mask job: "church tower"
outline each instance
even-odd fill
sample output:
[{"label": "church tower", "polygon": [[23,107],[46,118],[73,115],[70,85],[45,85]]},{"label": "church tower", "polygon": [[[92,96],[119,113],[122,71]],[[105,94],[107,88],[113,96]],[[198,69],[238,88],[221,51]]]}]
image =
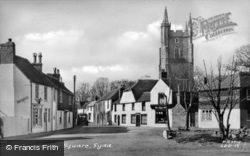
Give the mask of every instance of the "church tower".
[{"label": "church tower", "polygon": [[177,88],[178,85],[182,85],[182,87],[190,88],[189,87],[191,82],[192,84],[193,81],[193,76],[194,64],[193,53],[192,30],[192,24],[191,13],[189,19],[189,23],[185,22],[185,30],[177,30],[175,31],[171,30],[171,24],[169,21],[168,17],[167,8],[165,8],[164,14],[163,21],[161,25],[161,46],[159,50],[159,78],[163,79],[167,79],[173,82],[171,84],[175,84],[174,88]]}]

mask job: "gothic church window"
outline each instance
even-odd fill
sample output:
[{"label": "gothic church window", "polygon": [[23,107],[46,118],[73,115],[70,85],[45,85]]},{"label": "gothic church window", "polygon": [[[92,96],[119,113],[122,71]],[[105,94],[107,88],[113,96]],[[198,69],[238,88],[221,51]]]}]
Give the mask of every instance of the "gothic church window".
[{"label": "gothic church window", "polygon": [[175,40],[175,43],[179,43],[179,39],[177,37]]},{"label": "gothic church window", "polygon": [[177,59],[181,58],[179,56],[179,49],[177,45],[174,50],[174,57]]}]

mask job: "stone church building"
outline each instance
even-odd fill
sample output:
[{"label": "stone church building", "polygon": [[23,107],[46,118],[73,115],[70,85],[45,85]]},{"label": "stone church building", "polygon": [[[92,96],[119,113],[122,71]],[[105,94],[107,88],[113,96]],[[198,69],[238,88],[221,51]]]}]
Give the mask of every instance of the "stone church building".
[{"label": "stone church building", "polygon": [[194,54],[192,36],[192,19],[190,14],[189,20],[185,25],[185,30],[177,30],[175,31],[171,30],[171,23],[169,22],[167,8],[165,8],[164,16],[161,25],[161,46],[159,50],[159,78],[167,82],[170,87],[173,91],[173,93],[177,95],[180,99],[174,107],[173,110],[173,122],[175,126],[182,126],[186,124],[186,111],[190,105],[190,110],[189,125],[198,127],[198,98],[194,96],[193,92],[194,86]]},{"label": "stone church building", "polygon": [[[167,9],[165,9],[164,17],[163,21],[161,25],[161,46],[159,50],[160,59],[159,64],[159,77],[162,79],[171,79],[172,82],[180,82],[185,83],[186,87],[189,87],[190,84],[193,80],[194,60],[193,55],[194,55],[193,51],[192,32],[192,28],[186,21],[186,26],[184,31],[182,30],[177,30],[175,31],[171,30],[171,24],[168,19],[168,16]],[[191,14],[190,16],[189,23],[192,23]],[[184,89],[186,88],[181,88]]]}]

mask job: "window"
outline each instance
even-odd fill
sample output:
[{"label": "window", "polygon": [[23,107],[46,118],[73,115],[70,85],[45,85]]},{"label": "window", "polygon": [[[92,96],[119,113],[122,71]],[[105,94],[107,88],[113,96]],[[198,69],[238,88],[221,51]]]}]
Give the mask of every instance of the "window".
[{"label": "window", "polygon": [[62,111],[60,111],[59,116],[59,124],[62,124]]},{"label": "window", "polygon": [[40,108],[33,108],[33,126],[42,126],[42,109]]},{"label": "window", "polygon": [[122,105],[122,110],[125,111],[125,104]]},{"label": "window", "polygon": [[39,85],[37,83],[35,86],[35,98],[38,99],[39,97]]},{"label": "window", "polygon": [[175,40],[175,43],[179,43],[179,39],[177,37]]},{"label": "window", "polygon": [[54,101],[56,101],[56,90],[54,88]]},{"label": "window", "polygon": [[71,119],[70,116],[70,112],[68,115],[68,122],[69,124]]},{"label": "window", "polygon": [[114,107],[115,107],[114,110],[116,113],[117,109],[117,104],[115,104]]},{"label": "window", "polygon": [[44,122],[47,122],[47,109],[44,109]]},{"label": "window", "polygon": [[44,100],[47,101],[47,94],[48,96],[47,91],[47,87],[44,87]]},{"label": "window", "polygon": [[126,124],[126,115],[122,115],[122,123],[125,124]]},{"label": "window", "polygon": [[204,121],[211,121],[212,119],[212,110],[202,110],[201,114],[202,112],[201,116],[201,120]]},{"label": "window", "polygon": [[135,124],[136,122],[136,115],[135,114],[131,114],[131,124]]},{"label": "window", "polygon": [[247,94],[247,100],[250,100],[250,89],[245,90],[247,91],[246,96]]},{"label": "window", "polygon": [[145,102],[142,102],[142,111],[146,111]]},{"label": "window", "polygon": [[114,115],[114,121],[116,124],[116,121],[117,115]]},{"label": "window", "polygon": [[88,120],[91,120],[91,113],[89,113],[88,116],[89,117]]},{"label": "window", "polygon": [[159,93],[158,96],[158,104],[161,105],[165,105],[166,99],[165,98],[165,94],[163,93]]},{"label": "window", "polygon": [[62,90],[60,90],[59,99],[59,100],[62,104]]},{"label": "window", "polygon": [[50,122],[51,116],[50,107],[48,110],[48,122]]},{"label": "window", "polygon": [[71,100],[71,96],[69,96],[69,105],[71,105],[72,101]]},{"label": "window", "polygon": [[159,111],[161,110],[155,110],[156,115],[154,116],[156,116],[155,121],[155,123],[166,123],[167,121],[166,115],[166,111],[161,111],[163,110]]},{"label": "window", "polygon": [[134,110],[134,108],[135,104],[133,102],[132,104],[132,110]]},{"label": "window", "polygon": [[142,114],[141,117],[141,124],[142,124],[146,125],[147,123],[147,115],[146,114]]},{"label": "window", "polygon": [[177,59],[179,59],[179,49],[177,45],[174,49],[174,57]]},{"label": "window", "polygon": [[247,111],[248,117],[247,115],[247,120],[250,120],[250,110]]}]

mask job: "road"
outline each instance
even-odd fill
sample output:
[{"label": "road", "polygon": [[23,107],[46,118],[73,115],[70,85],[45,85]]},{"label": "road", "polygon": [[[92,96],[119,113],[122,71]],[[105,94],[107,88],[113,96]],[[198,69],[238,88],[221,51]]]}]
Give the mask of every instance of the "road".
[{"label": "road", "polygon": [[216,143],[212,144],[208,144],[204,145],[199,143],[193,142],[183,144],[176,143],[176,140],[170,140],[164,139],[163,135],[162,135],[164,128],[140,127],[127,127],[105,126],[90,126],[86,127],[78,127],[71,129],[57,131],[46,133],[37,134],[33,134],[26,136],[21,136],[9,138],[5,138],[8,140],[35,140],[39,139],[46,140],[64,140],[64,155],[67,156],[125,156],[141,156],[139,155],[148,156],[154,155],[165,156],[201,156],[214,156],[218,155],[222,156],[237,155],[244,155],[248,156],[250,152],[250,143],[242,143],[239,148],[231,147],[229,148],[221,147],[221,144]]},{"label": "road", "polygon": [[49,136],[41,137],[38,139],[64,139],[64,152],[65,156],[89,156],[100,155],[115,156],[140,155],[147,156],[156,155],[185,156],[189,155],[196,156],[205,155],[209,156],[214,155],[249,155],[250,150],[243,147],[239,149],[235,148],[222,148],[221,145],[216,144],[210,145],[203,145],[191,143],[183,144],[179,144],[172,140],[167,140],[163,138],[162,133],[164,128],[137,127],[98,127],[84,127],[58,134],[54,134]]}]

